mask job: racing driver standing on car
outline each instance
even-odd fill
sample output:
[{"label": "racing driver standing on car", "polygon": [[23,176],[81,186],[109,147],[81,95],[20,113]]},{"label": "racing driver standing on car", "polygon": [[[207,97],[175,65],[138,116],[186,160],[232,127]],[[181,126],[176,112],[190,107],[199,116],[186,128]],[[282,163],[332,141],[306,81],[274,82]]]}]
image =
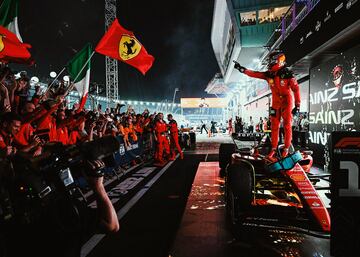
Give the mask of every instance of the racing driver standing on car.
[{"label": "racing driver standing on car", "polygon": [[[275,155],[279,140],[279,130],[281,117],[283,119],[284,131],[284,147],[281,158],[285,158],[288,154],[288,150],[291,144],[292,136],[292,118],[300,109],[300,93],[298,84],[293,74],[286,66],[285,59],[286,59],[285,54],[280,51],[276,51],[269,54],[268,66],[268,70],[264,72],[254,71],[247,69],[239,64],[238,62],[234,61],[234,68],[238,69],[242,73],[246,74],[248,76],[255,78],[263,79],[267,81],[272,93],[272,103],[270,112],[271,120],[271,139],[272,149],[266,158],[272,162],[278,161]],[[294,93],[295,107],[294,106],[292,92]]]}]

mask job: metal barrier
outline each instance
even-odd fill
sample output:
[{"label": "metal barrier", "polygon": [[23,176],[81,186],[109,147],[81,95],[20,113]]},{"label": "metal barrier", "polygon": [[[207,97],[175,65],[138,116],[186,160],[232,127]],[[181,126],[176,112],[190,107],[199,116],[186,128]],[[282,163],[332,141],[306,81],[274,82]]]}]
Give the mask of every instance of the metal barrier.
[{"label": "metal barrier", "polygon": [[[128,147],[126,146],[122,135],[116,137],[120,144],[119,150],[113,154],[114,158],[106,163],[105,173],[112,173],[116,170],[121,169],[126,169],[131,166],[140,162],[145,162],[153,159],[156,148],[156,144],[153,137],[152,133],[143,133],[142,135],[138,134],[138,141],[134,141],[129,137],[130,146]],[[180,145],[186,148],[194,148],[196,143],[195,133],[185,133],[186,135],[184,137],[184,133],[180,133],[179,137]]]},{"label": "metal barrier", "polygon": [[137,160],[141,160],[149,159],[149,157],[152,157],[152,148],[151,135],[147,133],[146,133],[142,135],[138,134],[138,139],[136,142],[129,138],[130,146],[126,146],[124,141],[123,136],[117,136],[117,140],[118,140],[120,144],[119,151],[117,151],[114,155],[115,163],[116,167],[114,168],[121,166],[125,166]]}]

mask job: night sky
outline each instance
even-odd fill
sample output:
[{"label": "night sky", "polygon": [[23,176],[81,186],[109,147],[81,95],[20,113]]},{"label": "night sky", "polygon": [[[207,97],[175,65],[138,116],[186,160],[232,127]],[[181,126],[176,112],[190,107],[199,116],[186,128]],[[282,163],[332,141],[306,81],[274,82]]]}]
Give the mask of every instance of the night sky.
[{"label": "night sky", "polygon": [[[206,97],[204,90],[207,84],[219,69],[215,59],[210,39],[214,0],[191,0],[169,1],[162,0],[144,1],[118,0],[117,15],[120,24],[125,28],[132,31],[148,52],[156,58],[152,67],[145,76],[133,67],[119,61],[119,89],[120,99],[159,101],[165,100],[172,101],[174,89],[178,87],[181,91],[177,93],[177,102],[180,97]],[[27,70],[30,76],[35,75],[41,78],[48,77],[49,72],[53,70],[57,72],[89,41],[95,47],[104,33],[104,1],[98,0],[66,0],[58,1],[40,0],[34,1],[20,0],[19,15],[19,28],[24,42],[32,45],[31,53],[36,62],[35,66],[30,68],[19,65],[13,65],[14,69]],[[92,60],[91,80],[101,84],[105,84],[105,57],[96,53]]]}]

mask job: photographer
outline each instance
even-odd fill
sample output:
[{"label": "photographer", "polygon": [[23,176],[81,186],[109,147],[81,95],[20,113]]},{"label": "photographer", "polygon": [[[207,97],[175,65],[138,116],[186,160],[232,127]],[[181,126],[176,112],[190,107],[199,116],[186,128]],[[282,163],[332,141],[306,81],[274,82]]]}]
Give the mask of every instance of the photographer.
[{"label": "photographer", "polygon": [[[83,174],[94,193],[97,208],[93,209],[87,206],[85,202],[77,201],[75,203],[65,196],[59,196],[51,200],[49,204],[41,209],[41,214],[28,212],[29,216],[16,214],[16,209],[14,212],[13,218],[2,224],[0,236],[4,249],[0,249],[0,257],[25,256],[36,256],[76,257],[81,255],[81,248],[86,239],[94,233],[113,233],[119,231],[119,222],[114,208],[105,190],[103,183],[103,177],[88,176]],[[84,173],[89,174],[93,171],[101,170],[105,166],[103,162],[99,160],[85,162],[86,169]],[[21,206],[16,207],[21,209]]]}]

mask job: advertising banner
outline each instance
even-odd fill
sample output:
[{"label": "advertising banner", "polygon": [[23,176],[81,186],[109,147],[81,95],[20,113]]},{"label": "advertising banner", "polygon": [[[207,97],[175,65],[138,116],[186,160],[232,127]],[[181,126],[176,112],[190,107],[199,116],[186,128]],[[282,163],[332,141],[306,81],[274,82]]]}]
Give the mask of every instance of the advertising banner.
[{"label": "advertising banner", "polygon": [[356,256],[360,251],[360,235],[359,231],[360,217],[360,209],[353,206],[360,206],[359,170],[360,166],[360,132],[355,132],[341,131],[331,133],[330,144],[331,161],[330,165],[331,177],[331,240],[330,244],[331,248],[331,256]]},{"label": "advertising banner", "polygon": [[314,159],[319,163],[327,166],[329,162],[328,139],[331,132],[336,131],[345,131],[360,130],[360,45],[341,54],[337,57],[312,69],[310,72],[309,116],[310,126],[309,137],[310,147],[314,152]]},{"label": "advertising banner", "polygon": [[143,153],[143,142],[142,137],[139,137],[137,142],[133,142],[131,138],[129,139],[130,143],[130,146],[126,146],[122,136],[118,136],[117,138],[120,143],[119,151],[115,153],[115,161],[117,166],[119,166],[127,164],[134,160],[138,157]]},{"label": "advertising banner", "polygon": [[181,108],[225,108],[227,105],[228,100],[225,98],[181,98]]}]

